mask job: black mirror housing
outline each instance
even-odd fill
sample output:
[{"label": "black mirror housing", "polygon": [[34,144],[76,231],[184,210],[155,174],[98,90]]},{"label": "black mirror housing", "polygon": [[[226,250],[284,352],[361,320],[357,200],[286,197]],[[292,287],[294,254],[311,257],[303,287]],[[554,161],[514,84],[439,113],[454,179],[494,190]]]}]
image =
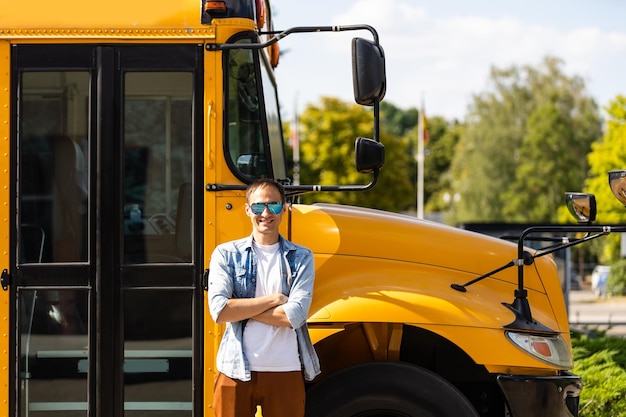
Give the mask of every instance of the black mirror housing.
[{"label": "black mirror housing", "polygon": [[354,38],[352,41],[352,59],[353,77],[354,97],[357,104],[371,106],[383,99],[386,91],[386,76],[384,52],[381,46],[369,40],[361,38]]},{"label": "black mirror housing", "polygon": [[381,168],[384,164],[384,156],[385,152],[384,145],[380,142],[368,138],[358,137],[355,142],[355,158],[356,168],[359,173],[371,173]]}]

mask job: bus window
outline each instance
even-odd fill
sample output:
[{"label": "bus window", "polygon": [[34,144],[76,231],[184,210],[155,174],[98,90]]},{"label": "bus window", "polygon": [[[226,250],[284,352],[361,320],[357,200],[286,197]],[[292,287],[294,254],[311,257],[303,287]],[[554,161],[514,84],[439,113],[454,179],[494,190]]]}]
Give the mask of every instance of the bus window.
[{"label": "bus window", "polygon": [[124,150],[123,207],[125,244],[124,249],[124,259],[126,264],[141,263],[190,262],[192,253],[191,202],[192,152],[192,109],[193,75],[186,72],[128,72],[125,76],[124,127]]},{"label": "bus window", "polygon": [[[231,165],[235,167],[239,173],[249,178],[260,178],[268,176],[267,161],[262,130],[258,82],[255,73],[255,66],[254,57],[258,52],[251,50],[236,49],[226,52],[228,109],[226,114],[227,120],[227,147]],[[248,38],[239,42],[249,42]]]},{"label": "bus window", "polygon": [[[124,381],[125,417],[167,416],[192,417],[193,367],[192,360],[193,344],[192,321],[194,301],[192,293],[185,290],[160,289],[156,290],[128,290],[124,296],[124,354]],[[145,308],[157,304],[159,308]],[[163,411],[151,411],[158,409]]]},{"label": "bus window", "polygon": [[[20,386],[21,416],[50,415],[62,415],[66,417],[86,416],[88,408],[88,376],[89,344],[87,328],[88,290],[20,290],[19,295],[20,317]],[[58,370],[63,363],[63,371]],[[66,407],[71,403],[71,409]]]},{"label": "bus window", "polygon": [[287,178],[287,172],[283,136],[276,86],[272,73],[269,69],[269,63],[263,61],[265,65],[261,65],[262,82],[264,102],[267,120],[272,165],[274,178],[279,179],[283,179]]},{"label": "bus window", "polygon": [[89,172],[88,147],[89,72],[52,72],[24,72],[21,78],[21,103],[19,114],[21,138],[20,145],[20,188],[19,193],[20,215],[19,223],[21,240],[18,249],[20,263],[87,262],[87,237]]}]

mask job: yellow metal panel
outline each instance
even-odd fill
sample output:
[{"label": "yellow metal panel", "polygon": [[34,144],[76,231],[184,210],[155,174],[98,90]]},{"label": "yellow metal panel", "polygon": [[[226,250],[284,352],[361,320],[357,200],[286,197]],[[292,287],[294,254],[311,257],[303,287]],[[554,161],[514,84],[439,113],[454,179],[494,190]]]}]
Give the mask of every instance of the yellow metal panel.
[{"label": "yellow metal panel", "polygon": [[223,27],[227,33],[242,30],[255,30],[255,25],[252,20],[243,18],[213,19],[210,25],[201,23],[201,0],[182,0],[178,1],[164,0],[112,0],[99,4],[97,9],[92,2],[80,0],[58,0],[46,7],[34,7],[32,3],[25,1],[0,0],[0,38],[20,39],[28,43],[35,39],[63,39],[70,42],[103,39],[112,39],[119,42],[142,40],[152,41],[167,39],[173,41],[183,41],[191,39],[216,39],[219,26]]},{"label": "yellow metal panel", "polygon": [[[5,41],[0,41],[0,243],[0,271],[6,269],[10,272],[9,241],[10,224],[9,219],[10,212],[9,207],[9,194],[10,180],[9,176],[10,164],[10,50],[9,43]],[[0,415],[10,415],[8,405],[9,391],[8,387],[9,379],[8,367],[9,349],[9,292],[0,290],[0,350],[2,354],[0,361],[0,398],[2,398],[2,405],[0,405]]]},{"label": "yellow metal panel", "polygon": [[[454,271],[422,265],[414,265],[386,260],[343,256],[317,256],[315,289],[309,322],[315,323],[312,338],[316,343],[329,334],[324,328],[318,335],[317,328],[327,323],[332,329],[338,323],[406,323],[427,329],[444,337],[467,353],[476,363],[492,366],[506,366],[512,364],[528,367],[545,368],[545,364],[522,353],[505,338],[503,327],[514,321],[515,315],[501,303],[513,303],[514,284],[494,280],[477,284],[464,294],[449,288],[455,280]],[[529,302],[536,320],[558,332],[568,341],[567,322],[557,320],[547,295],[534,291],[529,291]],[[375,346],[376,334],[370,333],[370,345]],[[493,352],[492,346],[498,346],[497,352]],[[384,355],[380,349],[372,349]]]},{"label": "yellow metal panel", "polygon": [[[402,216],[394,216],[380,211],[322,205],[295,206],[293,210],[292,232],[293,240],[314,250],[316,267],[315,287],[310,319],[313,342],[318,342],[348,323],[405,323],[433,331],[458,346],[476,362],[492,369],[515,366],[545,372],[554,369],[522,352],[505,338],[503,327],[513,322],[516,316],[501,303],[512,303],[517,285],[517,267],[510,268],[469,287],[467,292],[454,291],[450,284],[462,284],[507,263],[517,256],[517,246],[504,241]],[[526,287],[534,319],[568,339],[568,323],[558,287],[559,283],[554,262],[546,257],[538,259],[534,266],[525,268]],[[370,347],[376,357],[386,357],[393,346],[387,327],[368,325],[365,329]],[[537,270],[544,275],[540,279]]]},{"label": "yellow metal panel", "polygon": [[[315,257],[316,265],[315,293],[311,310],[314,314],[312,319],[331,322],[356,321],[422,322],[483,327],[501,327],[513,321],[513,313],[501,304],[513,302],[515,285],[497,280],[476,284],[464,293],[453,290],[450,285],[456,281],[468,278],[465,274],[459,274],[443,268],[417,264],[410,264],[382,259],[348,256],[319,256]],[[536,319],[558,331],[564,330],[553,313],[547,295],[530,290],[528,296]]]},{"label": "yellow metal panel", "polygon": [[200,26],[201,0],[109,0],[102,2],[96,2],[80,0],[57,0],[53,2],[41,3],[35,3],[28,1],[0,0],[0,28],[6,29],[13,28],[107,28],[111,27],[130,28],[163,27],[192,28]]},{"label": "yellow metal panel", "polygon": [[[426,284],[432,280],[427,276],[419,275],[422,267],[442,268],[449,279],[448,285],[453,283],[462,284],[504,265],[517,257],[517,245],[495,238],[409,217],[378,211],[346,206],[320,205],[293,207],[292,236],[294,241],[312,249],[315,254],[334,256],[341,255],[351,257],[381,260],[377,265],[384,265],[384,261],[395,261],[398,266],[404,264],[411,279]],[[525,288],[543,293],[559,286],[555,262],[547,256],[535,260],[534,266],[525,268]],[[495,282],[507,282],[517,286],[518,279],[516,266],[495,274],[479,283],[489,285]],[[537,274],[537,268],[548,274],[540,278]],[[476,289],[476,283],[470,291]]]},{"label": "yellow metal panel", "polygon": [[[460,347],[477,363],[485,366],[490,373],[500,373],[526,375],[544,375],[548,372],[558,373],[558,368],[548,365],[544,362],[538,360],[523,352],[507,340],[502,329],[490,329],[431,325],[423,327],[452,341],[467,341]],[[560,335],[565,336],[566,332]]]},{"label": "yellow metal panel", "polygon": [[[221,113],[221,92],[222,78],[218,71],[221,66],[222,52],[204,53],[204,103],[203,160],[204,184],[215,183],[215,159],[219,156],[217,147],[221,140],[221,124],[218,117]],[[205,290],[203,311],[204,319],[204,343],[203,347],[204,361],[204,390],[203,415],[209,417],[214,416],[213,403],[214,382],[217,374],[216,363],[216,356],[223,329],[222,327],[213,322],[208,309],[208,294]],[[204,226],[204,270],[209,269],[210,256],[214,246],[217,232],[215,209],[216,204],[214,193],[204,192],[204,206],[203,218],[200,220]]]},{"label": "yellow metal panel", "polygon": [[[204,52],[204,141],[203,158],[204,184],[226,183],[231,184],[244,184],[235,178],[225,162],[223,154],[223,139],[224,129],[222,117],[224,113],[224,84],[222,64],[223,52]],[[230,240],[247,236],[251,231],[250,221],[244,211],[245,191],[206,191],[204,195],[204,211],[203,215],[204,235],[204,270],[208,269],[212,252],[217,244]],[[204,415],[208,417],[215,414],[212,406],[214,381],[217,373],[215,362],[218,348],[225,326],[214,323],[208,311],[207,293],[205,291],[204,304],[204,365]],[[216,42],[223,43],[236,33],[247,30],[252,30],[251,21],[240,19],[229,20],[215,21]]]}]

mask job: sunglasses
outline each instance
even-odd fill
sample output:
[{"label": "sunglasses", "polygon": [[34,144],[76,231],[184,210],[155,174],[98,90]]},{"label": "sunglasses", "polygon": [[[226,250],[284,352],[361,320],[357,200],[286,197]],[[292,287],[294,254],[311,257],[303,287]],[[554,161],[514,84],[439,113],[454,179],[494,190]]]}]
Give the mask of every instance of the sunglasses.
[{"label": "sunglasses", "polygon": [[253,213],[253,214],[258,215],[262,213],[265,210],[266,206],[270,213],[274,214],[278,214],[282,211],[283,207],[283,203],[279,202],[256,202],[258,203],[253,203],[249,205],[250,209]]}]

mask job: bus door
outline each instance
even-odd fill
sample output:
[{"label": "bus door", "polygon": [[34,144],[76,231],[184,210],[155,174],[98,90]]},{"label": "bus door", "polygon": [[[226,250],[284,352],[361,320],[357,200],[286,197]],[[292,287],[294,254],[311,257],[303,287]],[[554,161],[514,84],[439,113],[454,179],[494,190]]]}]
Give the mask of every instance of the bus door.
[{"label": "bus door", "polygon": [[18,45],[12,48],[13,122],[12,195],[15,217],[12,221],[12,297],[15,350],[12,355],[12,408],[18,416],[128,416],[192,416],[201,414],[201,350],[202,303],[200,238],[202,234],[201,209],[202,181],[194,173],[202,154],[200,128],[202,97],[202,47],[195,45],[156,46]]}]

